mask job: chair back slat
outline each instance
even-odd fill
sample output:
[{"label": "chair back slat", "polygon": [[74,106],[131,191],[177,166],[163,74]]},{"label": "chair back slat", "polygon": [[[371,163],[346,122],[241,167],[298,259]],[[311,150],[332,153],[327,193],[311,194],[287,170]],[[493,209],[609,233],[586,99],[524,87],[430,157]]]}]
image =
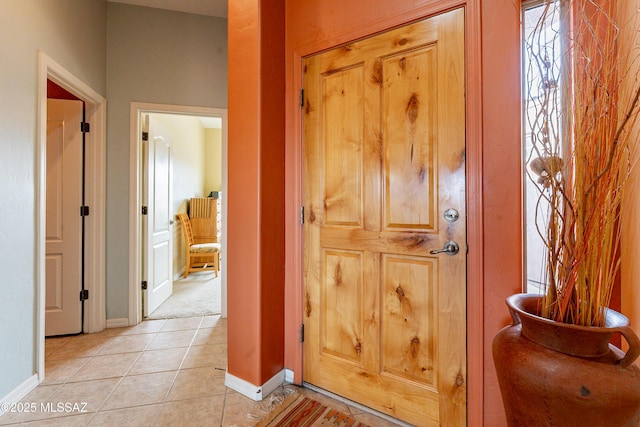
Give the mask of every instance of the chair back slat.
[{"label": "chair back slat", "polygon": [[188,215],[184,213],[177,214],[178,218],[182,225],[186,245],[189,247],[193,245],[194,243],[193,233],[190,221]]}]

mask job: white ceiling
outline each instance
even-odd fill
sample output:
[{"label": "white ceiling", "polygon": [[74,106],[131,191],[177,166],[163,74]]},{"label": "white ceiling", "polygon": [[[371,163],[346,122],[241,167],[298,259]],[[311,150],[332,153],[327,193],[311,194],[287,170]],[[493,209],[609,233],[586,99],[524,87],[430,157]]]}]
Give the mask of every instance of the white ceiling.
[{"label": "white ceiling", "polygon": [[112,2],[123,3],[140,6],[164,9],[195,14],[227,18],[227,0],[107,0]]}]

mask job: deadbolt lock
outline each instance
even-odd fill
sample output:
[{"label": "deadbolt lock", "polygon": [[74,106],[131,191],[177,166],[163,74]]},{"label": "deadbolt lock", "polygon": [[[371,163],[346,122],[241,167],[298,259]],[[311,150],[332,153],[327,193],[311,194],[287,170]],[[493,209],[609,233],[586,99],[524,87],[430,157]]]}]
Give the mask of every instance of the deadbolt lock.
[{"label": "deadbolt lock", "polygon": [[450,223],[452,223],[458,220],[459,218],[459,213],[456,209],[450,208],[446,210],[445,210],[443,215],[444,215],[445,220]]}]

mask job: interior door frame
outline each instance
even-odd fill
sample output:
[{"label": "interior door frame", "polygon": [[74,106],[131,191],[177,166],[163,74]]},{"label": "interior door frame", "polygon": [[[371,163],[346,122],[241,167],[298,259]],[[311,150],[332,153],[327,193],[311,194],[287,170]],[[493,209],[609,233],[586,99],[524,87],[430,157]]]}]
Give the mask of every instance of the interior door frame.
[{"label": "interior door frame", "polygon": [[[465,7],[466,131],[466,151],[467,249],[467,420],[483,420],[484,382],[484,356],[478,357],[484,353],[483,262],[483,213],[482,116],[481,9],[480,0],[442,0],[414,9],[409,13],[391,17],[386,20],[358,27],[324,40],[316,40],[301,46],[295,46],[286,58],[288,70],[292,70],[287,79],[287,94],[294,95],[302,86],[302,59],[307,56],[438,14],[457,7]],[[302,344],[300,338],[300,326],[303,322],[303,253],[302,230],[299,223],[299,208],[303,203],[302,184],[303,168],[302,111],[296,103],[297,97],[287,96],[287,111],[293,112],[287,131],[286,150],[287,183],[289,190],[286,201],[287,221],[287,242],[293,242],[285,255],[289,264],[285,286],[285,347],[287,378],[300,385],[303,381]]]},{"label": "interior door frame", "polygon": [[84,302],[83,332],[88,333],[99,332],[106,327],[105,290],[105,264],[106,242],[105,238],[106,190],[106,99],[43,52],[38,51],[38,63],[36,170],[36,228],[35,232],[36,268],[36,299],[37,361],[36,372],[40,383],[44,378],[45,308],[46,298],[45,252],[46,246],[46,139],[47,117],[47,79],[51,80],[77,97],[85,103],[85,120],[91,124],[91,131],[86,134],[86,169],[93,172],[86,174],[85,201],[90,208],[90,214],[87,218],[85,237],[85,289],[89,291],[89,299]]},{"label": "interior door frame", "polygon": [[[221,138],[222,164],[222,228],[221,232],[222,246],[222,253],[226,254],[227,244],[227,205],[225,201],[228,187],[227,170],[227,148],[228,114],[227,109],[150,103],[132,102],[130,108],[130,150],[129,203],[130,207],[129,216],[129,252],[130,256],[129,271],[129,313],[128,320],[129,326],[136,325],[142,321],[142,291],[141,287],[142,267],[140,260],[142,259],[142,206],[141,202],[142,182],[141,177],[142,155],[140,140],[142,129],[142,115],[156,113],[180,115],[210,117],[216,117],[222,120]],[[221,314],[222,318],[227,318],[227,302],[226,257],[222,256],[220,270],[221,284]]]}]

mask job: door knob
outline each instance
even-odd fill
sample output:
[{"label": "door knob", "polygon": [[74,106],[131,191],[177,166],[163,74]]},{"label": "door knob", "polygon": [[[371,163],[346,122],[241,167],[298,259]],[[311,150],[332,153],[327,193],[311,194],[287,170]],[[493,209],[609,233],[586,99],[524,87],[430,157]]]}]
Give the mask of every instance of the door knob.
[{"label": "door knob", "polygon": [[441,253],[445,253],[449,255],[456,255],[459,251],[459,246],[456,242],[452,241],[447,241],[444,245],[442,249],[435,250],[431,250],[429,253],[433,255]]}]

